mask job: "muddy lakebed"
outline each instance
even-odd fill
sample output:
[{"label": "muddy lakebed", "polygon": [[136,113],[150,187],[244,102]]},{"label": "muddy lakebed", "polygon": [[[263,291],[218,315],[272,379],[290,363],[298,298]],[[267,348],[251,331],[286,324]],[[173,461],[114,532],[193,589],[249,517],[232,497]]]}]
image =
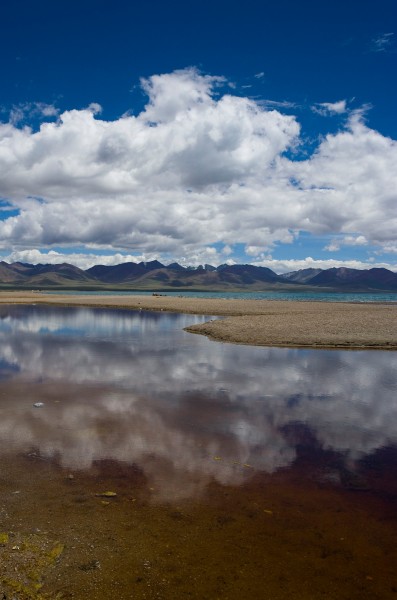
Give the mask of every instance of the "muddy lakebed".
[{"label": "muddy lakebed", "polygon": [[397,511],[397,357],[394,352],[320,350],[252,347],[218,343],[183,331],[184,327],[206,321],[212,317],[124,310],[3,305],[0,309],[0,585],[1,599],[195,599],[397,599]]}]

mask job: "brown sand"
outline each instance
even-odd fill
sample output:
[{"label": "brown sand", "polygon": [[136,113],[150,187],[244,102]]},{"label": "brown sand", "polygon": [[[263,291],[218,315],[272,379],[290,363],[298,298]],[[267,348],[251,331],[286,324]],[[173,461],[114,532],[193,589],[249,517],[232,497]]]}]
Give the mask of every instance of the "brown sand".
[{"label": "brown sand", "polygon": [[[397,583],[396,574],[395,515],[389,495],[343,491],[328,484],[318,484],[296,467],[272,475],[256,474],[245,486],[234,488],[212,482],[202,497],[161,505],[151,501],[152,490],[138,468],[109,461],[96,462],[89,472],[77,471],[72,476],[58,465],[31,453],[14,457],[2,457],[2,476],[0,480],[0,507],[6,515],[0,531],[7,532],[10,538],[0,546],[0,598],[24,600],[174,600],[179,599],[210,600],[392,600],[396,598]],[[97,493],[105,490],[115,490],[117,496],[106,503]]]},{"label": "brown sand", "polygon": [[200,333],[219,341],[254,345],[360,349],[397,349],[397,305],[389,304],[362,304],[330,302],[314,302],[191,298],[164,296],[113,296],[51,295],[35,292],[1,292],[0,303],[43,304],[70,306],[90,306],[165,311],[220,316],[228,318],[214,320],[187,328],[191,332]]}]

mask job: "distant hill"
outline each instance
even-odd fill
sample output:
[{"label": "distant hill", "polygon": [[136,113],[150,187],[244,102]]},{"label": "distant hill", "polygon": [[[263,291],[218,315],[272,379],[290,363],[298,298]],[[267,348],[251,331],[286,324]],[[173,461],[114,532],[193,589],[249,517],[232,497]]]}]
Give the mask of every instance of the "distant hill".
[{"label": "distant hill", "polygon": [[322,269],[307,268],[309,269],[304,269],[296,271],[283,274],[282,277],[289,281],[292,281],[300,283],[306,283],[313,279],[317,275],[322,272]]},{"label": "distant hill", "polygon": [[217,268],[210,265],[201,266],[194,268],[190,267],[186,268],[176,263],[166,266],[156,261],[149,263],[127,263],[113,267],[105,266],[95,266],[85,272],[103,284],[132,284],[136,287],[144,289],[172,288],[229,289],[245,288],[247,286],[254,286],[256,290],[265,283],[271,284],[284,281],[270,269],[248,265],[223,265]]},{"label": "distant hill", "polygon": [[397,274],[383,268],[374,268],[367,270],[359,270],[343,268],[331,268],[318,274],[310,280],[310,284],[320,286],[343,288],[367,289],[376,290],[397,290]]},{"label": "distant hill", "polygon": [[14,265],[19,265],[21,263],[15,263],[11,265],[2,261],[0,263],[0,283],[12,284],[22,282],[24,279],[24,275],[18,272],[18,268],[13,268]]},{"label": "distant hill", "polygon": [[393,291],[397,291],[397,274],[387,269],[381,268],[374,268],[363,270],[341,267],[323,270],[319,269],[306,269],[293,272],[282,275],[282,277],[291,282],[297,282],[307,284],[311,286],[326,287],[341,290],[372,291],[382,290]]},{"label": "distant hill", "polygon": [[174,290],[201,290],[224,291],[241,290],[254,291],[277,290],[298,290],[322,288],[337,291],[397,291],[397,274],[387,269],[375,268],[364,270],[343,268],[319,269],[305,269],[280,275],[268,268],[248,264],[232,265],[185,267],[175,262],[167,266],[157,261],[135,263],[129,262],[111,266],[97,265],[85,270],[66,263],[58,265],[42,264],[34,265],[18,262],[10,264],[3,261],[0,264],[0,287],[4,289],[38,289],[42,288],[89,289],[122,289],[159,291]]},{"label": "distant hill", "polygon": [[0,266],[0,284],[13,284],[25,287],[28,286],[33,288],[56,285],[63,286],[70,285],[76,283],[87,283],[91,282],[91,277],[84,271],[73,265],[65,263],[57,265],[43,264],[34,265],[17,262],[10,264],[1,261]]},{"label": "distant hill", "polygon": [[109,266],[97,265],[86,270],[86,273],[95,280],[105,283],[123,283],[134,280],[138,277],[144,275],[147,271],[143,263],[136,264],[131,262],[123,263],[113,266]]}]

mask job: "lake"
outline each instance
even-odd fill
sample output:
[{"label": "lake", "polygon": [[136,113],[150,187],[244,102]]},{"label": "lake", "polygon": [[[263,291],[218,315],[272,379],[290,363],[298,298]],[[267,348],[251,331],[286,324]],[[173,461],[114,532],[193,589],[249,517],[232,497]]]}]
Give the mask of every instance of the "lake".
[{"label": "lake", "polygon": [[[252,292],[248,291],[244,292],[208,291],[171,291],[161,292],[161,294],[172,297],[182,296],[188,298],[242,299],[263,300],[306,301],[337,302],[372,303],[397,303],[397,292],[362,292],[322,291],[319,287],[317,290],[305,291],[306,290],[294,291],[274,291]],[[135,291],[94,291],[72,290],[47,291],[43,290],[42,293],[51,295],[58,294],[67,295],[108,296],[106,295],[119,296],[152,295],[157,290],[145,291],[141,290]]]},{"label": "lake", "polygon": [[139,311],[31,306],[1,306],[0,311],[0,536],[1,589],[5,598],[145,599],[326,599],[349,600],[397,598],[397,511],[397,361],[395,352],[261,348],[217,343],[183,331],[185,327],[212,317]]}]

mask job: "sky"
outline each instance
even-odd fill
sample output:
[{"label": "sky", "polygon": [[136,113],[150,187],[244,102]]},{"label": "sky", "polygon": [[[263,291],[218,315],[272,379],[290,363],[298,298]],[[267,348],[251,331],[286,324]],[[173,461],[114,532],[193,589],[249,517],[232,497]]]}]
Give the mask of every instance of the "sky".
[{"label": "sky", "polygon": [[158,260],[166,264],[176,261],[184,265],[248,263],[268,267],[279,273],[311,267],[388,268],[397,272],[397,5],[395,0],[335,0],[331,3],[297,0],[218,0],[184,1],[59,0],[8,0],[2,5],[0,54],[0,259],[7,262],[50,263],[68,262],[85,269],[93,265]]}]

